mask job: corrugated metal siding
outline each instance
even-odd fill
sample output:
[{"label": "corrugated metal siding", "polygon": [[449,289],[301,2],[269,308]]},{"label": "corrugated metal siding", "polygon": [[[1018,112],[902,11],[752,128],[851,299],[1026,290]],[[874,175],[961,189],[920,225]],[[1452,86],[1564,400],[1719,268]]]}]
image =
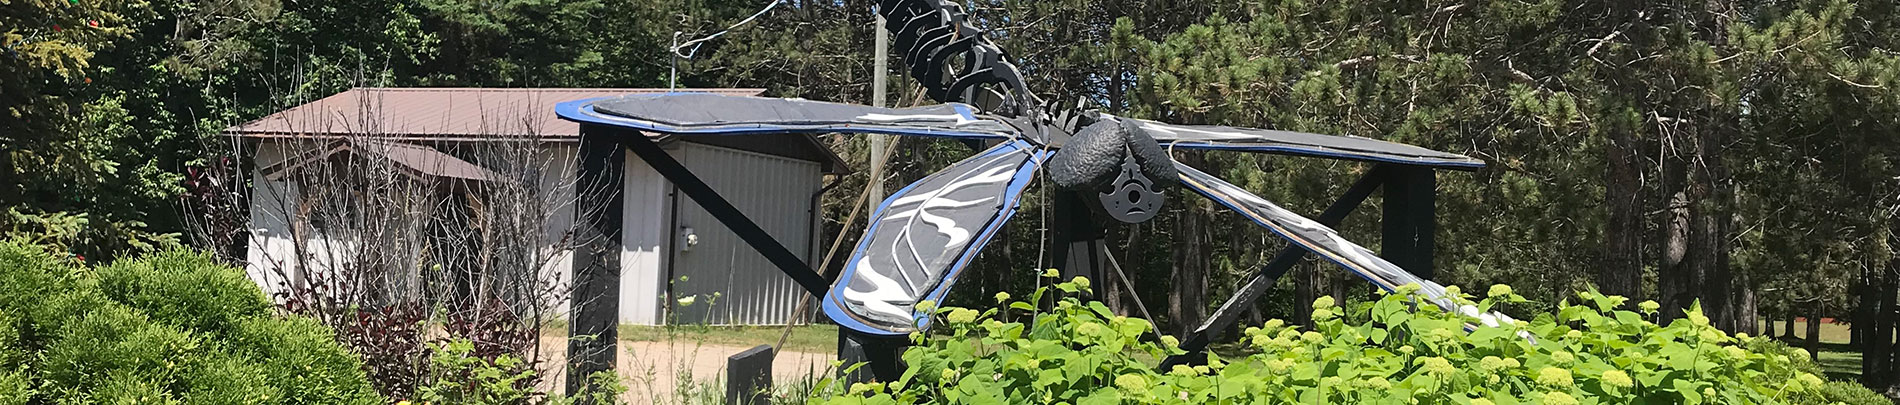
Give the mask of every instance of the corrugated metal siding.
[{"label": "corrugated metal siding", "polygon": [[[689,323],[770,325],[786,323],[791,309],[805,291],[687,196],[675,195],[679,227],[692,227],[700,241],[688,251],[675,250],[671,289],[674,298],[697,296],[695,305],[675,308],[676,322]],[[817,163],[697,144],[687,144],[683,149],[684,163],[727,199],[795,253],[809,263],[812,196],[820,187],[822,167]],[[711,300],[712,293],[719,293],[719,298]]]}]

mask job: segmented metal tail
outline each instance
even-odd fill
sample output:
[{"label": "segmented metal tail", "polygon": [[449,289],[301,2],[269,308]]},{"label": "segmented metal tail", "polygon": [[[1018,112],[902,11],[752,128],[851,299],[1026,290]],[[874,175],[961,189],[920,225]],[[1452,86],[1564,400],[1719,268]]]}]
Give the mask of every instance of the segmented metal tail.
[{"label": "segmented metal tail", "polygon": [[970,24],[961,6],[949,0],[882,0],[879,5],[879,12],[886,19],[885,28],[895,36],[896,44],[910,75],[924,86],[929,97],[940,102],[960,102],[973,105],[987,113],[1016,116],[1023,115],[1030,109],[1040,107],[1042,103],[1025,85],[1020,72],[1003,50],[984,36],[982,31]]}]

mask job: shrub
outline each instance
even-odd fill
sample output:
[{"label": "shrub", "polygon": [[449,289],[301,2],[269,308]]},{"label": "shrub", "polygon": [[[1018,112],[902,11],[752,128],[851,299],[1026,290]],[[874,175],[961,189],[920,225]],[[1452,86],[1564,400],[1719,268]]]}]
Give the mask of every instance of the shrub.
[{"label": "shrub", "polygon": [[[1041,289],[1026,301],[1005,301],[1002,307],[980,311],[962,308],[937,309],[939,339],[912,335],[917,344],[902,355],[909,369],[897,382],[835,386],[827,380],[817,392],[815,403],[1186,403],[1422,403],[1427,404],[1742,403],[1823,403],[1846,400],[1856,394],[1839,393],[1814,373],[1799,350],[1748,350],[1756,338],[1732,336],[1712,328],[1698,308],[1687,309],[1685,319],[1663,326],[1652,323],[1657,307],[1645,302],[1640,313],[1621,309],[1625,299],[1588,292],[1578,293],[1579,304],[1560,303],[1554,313],[1540,314],[1532,320],[1468,331],[1466,317],[1415,303],[1411,287],[1369,303],[1340,308],[1328,296],[1314,303],[1315,328],[1305,331],[1276,320],[1246,330],[1244,342],[1254,354],[1232,359],[1209,353],[1204,364],[1156,370],[1155,360],[1183,352],[1171,336],[1154,343],[1139,339],[1153,327],[1143,320],[1115,316],[1103,304],[1072,298],[1088,281],[1079,279],[1053,285],[1066,294],[1045,312],[1032,305],[1052,291]],[[1482,310],[1525,302],[1502,285],[1476,303],[1460,295],[1458,300]]]},{"label": "shrub", "polygon": [[359,361],[335,342],[330,330],[308,319],[274,317],[263,294],[238,271],[201,254],[177,251],[154,254],[91,269],[21,241],[0,242],[0,324],[0,404],[47,403],[362,404],[383,402],[368,385]]}]

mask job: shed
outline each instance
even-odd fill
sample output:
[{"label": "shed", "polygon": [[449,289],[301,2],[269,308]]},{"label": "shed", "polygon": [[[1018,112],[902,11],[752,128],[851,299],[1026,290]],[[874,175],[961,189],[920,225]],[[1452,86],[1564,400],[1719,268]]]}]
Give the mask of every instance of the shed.
[{"label": "shed", "polygon": [[[365,194],[414,189],[432,204],[506,209],[469,190],[504,189],[513,184],[529,191],[546,213],[520,244],[535,244],[523,266],[536,267],[523,274],[539,274],[571,284],[576,192],[590,189],[575,183],[580,124],[556,118],[555,104],[572,100],[669,91],[664,89],[356,88],[227,129],[253,157],[250,227],[246,272],[272,294],[303,284],[381,247],[415,245],[394,261],[404,276],[391,278],[403,286],[442,268],[439,260],[424,257],[450,247],[512,245],[507,238],[485,236],[501,227],[478,220],[491,213],[462,214],[473,224],[423,227],[412,236],[378,236],[380,243],[343,231],[337,223],[376,215],[325,213],[350,210],[323,201],[319,188]],[[720,324],[785,324],[804,290],[639,159],[629,154],[617,190],[624,199],[620,241],[619,322],[629,324],[697,323]],[[843,161],[813,136],[776,134],[691,138],[650,136],[686,165],[808,263],[816,254],[822,176],[846,171]],[[380,167],[388,178],[404,179],[398,187],[372,174],[347,174],[335,168],[317,174],[315,167]],[[683,91],[752,96],[760,89],[696,89]],[[344,181],[347,187],[320,187],[311,181]],[[409,241],[426,237],[449,238],[431,245]],[[547,303],[556,312],[566,313],[567,301]],[[375,166],[339,164],[345,162],[376,162]],[[689,296],[696,305],[677,304]],[[387,213],[386,218],[403,218],[402,213]]]}]

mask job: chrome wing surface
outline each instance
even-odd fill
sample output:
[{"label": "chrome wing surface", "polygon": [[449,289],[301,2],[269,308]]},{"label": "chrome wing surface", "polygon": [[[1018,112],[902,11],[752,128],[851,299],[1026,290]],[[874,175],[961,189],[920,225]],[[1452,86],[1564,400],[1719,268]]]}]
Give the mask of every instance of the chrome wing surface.
[{"label": "chrome wing surface", "polygon": [[1024,189],[1031,182],[1039,165],[1051,153],[1019,139],[999,145],[912,184],[885,200],[877,209],[870,225],[842,272],[821,302],[826,315],[844,327],[872,335],[903,335],[928,328],[928,313],[914,308],[922,300],[941,301],[963,269],[1014,213]]},{"label": "chrome wing surface", "polygon": [[1221,126],[1168,124],[1154,121],[1117,117],[1119,119],[1132,120],[1151,137],[1168,148],[1228,150],[1271,153],[1462,169],[1474,169],[1484,167],[1484,161],[1456,154],[1437,151],[1416,146],[1360,137],[1326,135],[1298,132]]},{"label": "chrome wing surface", "polygon": [[718,135],[776,133],[866,133],[988,139],[1012,138],[1018,131],[1005,123],[976,116],[972,107],[957,103],[898,109],[796,99],[756,97],[684,92],[679,93],[641,94],[570,101],[557,104],[556,111],[561,118],[576,122],[608,125],[669,134],[690,135]]},{"label": "chrome wing surface", "polygon": [[1511,318],[1500,313],[1479,313],[1475,306],[1457,304],[1447,297],[1443,286],[1412,274],[1339,235],[1336,231],[1322,224],[1294,213],[1234,185],[1176,161],[1175,165],[1183,184],[1201,194],[1228,207],[1295,244],[1335,263],[1388,291],[1396,291],[1401,285],[1414,284],[1419,286],[1418,294],[1444,310],[1469,316],[1486,326],[1497,326],[1501,322],[1512,322]]}]

